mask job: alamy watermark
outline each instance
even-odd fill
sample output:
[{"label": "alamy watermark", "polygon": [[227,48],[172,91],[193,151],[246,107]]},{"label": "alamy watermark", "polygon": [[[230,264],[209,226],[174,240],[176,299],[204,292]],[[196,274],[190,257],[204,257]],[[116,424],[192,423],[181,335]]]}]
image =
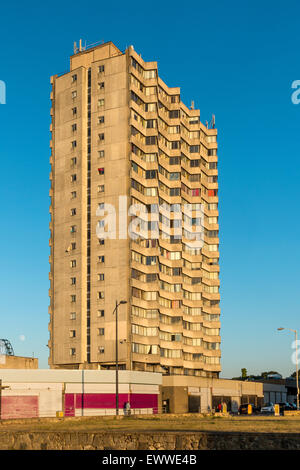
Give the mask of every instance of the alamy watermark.
[{"label": "alamy watermark", "polygon": [[[119,197],[118,217],[116,208],[112,204],[104,203],[99,204],[95,214],[99,219],[96,226],[96,234],[99,239],[126,239],[129,237],[133,240],[140,238],[153,240],[157,239],[168,240],[172,238],[173,242],[185,238],[187,244],[190,248],[197,249],[202,249],[204,242],[204,212],[201,204],[170,204],[164,203],[160,205],[156,204],[146,205],[139,203],[132,204],[128,208],[128,200],[126,195],[123,195]],[[117,232],[117,223],[118,225],[118,235]]]},{"label": "alamy watermark", "polygon": [[4,81],[0,80],[0,104],[6,104],[6,85]]},{"label": "alamy watermark", "polygon": [[300,350],[300,340],[294,340],[292,343],[291,348],[296,350],[292,353],[291,359],[293,364],[300,364],[300,356],[299,358]]},{"label": "alamy watermark", "polygon": [[300,80],[296,80],[292,82],[291,88],[294,89],[296,90],[292,93],[291,98],[292,103],[296,105],[300,103]]}]

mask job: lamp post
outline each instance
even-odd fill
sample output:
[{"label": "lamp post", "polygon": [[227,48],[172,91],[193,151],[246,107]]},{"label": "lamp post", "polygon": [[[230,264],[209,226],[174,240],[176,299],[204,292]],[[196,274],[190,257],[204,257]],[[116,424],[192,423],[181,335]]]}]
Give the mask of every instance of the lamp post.
[{"label": "lamp post", "polygon": [[116,367],[116,415],[119,415],[119,389],[118,370],[118,309],[119,305],[128,303],[127,302],[123,300],[118,303],[118,301],[116,301],[116,306],[113,312],[113,315],[115,312],[116,316],[115,315],[116,323],[116,337],[115,347]]},{"label": "lamp post", "polygon": [[297,410],[299,410],[299,390],[298,371],[298,354],[297,349],[298,351],[297,336],[297,330],[292,329],[288,328],[284,328],[280,327],[282,328],[277,328],[278,331],[286,330],[287,329],[295,334],[296,355],[296,379],[297,397]]}]

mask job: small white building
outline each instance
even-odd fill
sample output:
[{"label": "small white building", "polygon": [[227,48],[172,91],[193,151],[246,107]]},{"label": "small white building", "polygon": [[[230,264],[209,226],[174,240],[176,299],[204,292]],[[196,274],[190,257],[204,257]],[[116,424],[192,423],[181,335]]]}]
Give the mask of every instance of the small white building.
[{"label": "small white building", "polygon": [[[65,416],[85,416],[112,415],[116,414],[116,371],[44,369],[29,370],[21,369],[5,369],[0,371],[0,380],[2,380],[2,398],[1,419],[40,417],[55,417],[58,412],[63,412]],[[122,414],[125,404],[129,402],[131,413],[157,413],[161,411],[160,396],[160,389],[162,382],[162,375],[158,373],[127,371],[120,370],[119,375],[119,385],[118,390],[120,415]]]}]

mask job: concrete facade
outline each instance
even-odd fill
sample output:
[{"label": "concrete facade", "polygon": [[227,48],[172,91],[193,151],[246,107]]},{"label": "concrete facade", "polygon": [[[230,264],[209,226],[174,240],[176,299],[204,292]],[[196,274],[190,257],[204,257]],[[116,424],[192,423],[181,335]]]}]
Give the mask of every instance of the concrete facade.
[{"label": "concrete facade", "polygon": [[[157,62],[144,62],[131,45],[124,53],[110,42],[71,56],[70,72],[51,78],[52,88],[51,128],[50,249],[49,364],[51,368],[113,369],[115,365],[115,300],[124,300],[128,304],[119,306],[119,368],[175,375],[218,377],[220,370],[220,340],[217,133],[216,128],[200,123],[200,111],[186,106],[180,99],[180,88],[170,88],[159,78]],[[199,209],[203,209],[204,244],[202,248],[192,248],[188,239],[190,233],[187,229],[180,240],[175,239],[176,229],[185,219],[183,215],[162,208],[163,204],[191,204],[190,225],[197,220]],[[137,239],[131,239],[121,223],[132,203],[147,209],[152,206],[157,217],[154,221],[141,211],[137,215],[141,226],[146,226],[146,237],[137,229]],[[98,238],[95,227],[104,220],[96,213],[105,202],[117,209],[117,238]],[[159,231],[159,239],[150,237],[153,226]]]},{"label": "concrete facade", "polygon": [[0,369],[38,369],[38,358],[24,357],[20,356],[0,355]]}]

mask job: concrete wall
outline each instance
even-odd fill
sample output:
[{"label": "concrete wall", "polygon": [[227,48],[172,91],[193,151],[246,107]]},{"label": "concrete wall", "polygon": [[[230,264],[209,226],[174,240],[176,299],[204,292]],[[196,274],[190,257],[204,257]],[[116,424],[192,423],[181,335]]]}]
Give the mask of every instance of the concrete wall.
[{"label": "concrete wall", "polygon": [[300,450],[300,433],[253,433],[231,432],[160,432],[156,431],[146,432],[65,432],[1,432],[0,437],[0,450],[126,450],[249,450]]}]

